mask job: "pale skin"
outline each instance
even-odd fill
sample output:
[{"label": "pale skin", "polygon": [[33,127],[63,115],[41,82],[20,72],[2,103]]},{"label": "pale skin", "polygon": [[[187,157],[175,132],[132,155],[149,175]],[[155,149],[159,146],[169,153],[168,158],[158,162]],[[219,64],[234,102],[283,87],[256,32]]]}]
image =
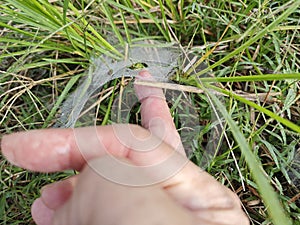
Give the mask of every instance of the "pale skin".
[{"label": "pale skin", "polygon": [[[110,126],[89,127],[77,129],[51,129],[22,132],[7,135],[2,138],[1,149],[4,156],[13,164],[32,171],[47,172],[62,171],[68,169],[80,170],[80,174],[46,186],[41,190],[41,197],[36,200],[32,206],[32,217],[38,225],[114,224],[123,225],[136,224],[143,225],[166,224],[179,225],[248,225],[249,221],[242,210],[239,198],[230,190],[216,181],[213,177],[185,158],[179,135],[177,132],[161,89],[149,87],[135,86],[136,93],[141,102],[142,126],[121,124],[114,127]],[[167,167],[158,173],[150,170],[144,171],[143,167],[161,162],[173,154],[175,160],[168,164],[176,167],[176,163],[185,161],[181,169],[168,178],[154,184],[141,187],[135,187],[119,184],[106,179],[94,171],[110,162],[110,153],[122,162],[132,165],[141,167],[141,169],[128,172],[117,167],[109,168],[110,173],[121,173],[125,176],[147,179],[151,181],[158,179],[159,174],[167,173]],[[153,150],[146,152],[133,151],[140,143],[129,138],[120,139],[116,134],[116,130],[125,135],[131,132],[137,139],[149,141],[145,144],[158,143]],[[151,79],[151,75],[146,71],[141,71],[139,79]],[[98,140],[102,140],[99,146]]]}]

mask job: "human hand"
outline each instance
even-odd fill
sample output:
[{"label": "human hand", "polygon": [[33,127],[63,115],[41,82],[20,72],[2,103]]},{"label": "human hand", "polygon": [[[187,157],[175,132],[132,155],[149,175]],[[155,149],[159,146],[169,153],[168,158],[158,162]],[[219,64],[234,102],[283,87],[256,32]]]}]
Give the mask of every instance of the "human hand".
[{"label": "human hand", "polygon": [[[182,219],[180,224],[236,224],[243,225],[249,224],[248,220],[242,211],[238,197],[228,189],[220,184],[211,176],[184,158],[180,138],[177,132],[162,93],[160,89],[136,86],[136,91],[141,103],[142,124],[144,128],[134,125],[120,125],[71,129],[50,129],[17,133],[3,137],[1,145],[2,151],[9,161],[24,168],[36,171],[45,172],[59,171],[69,169],[75,169],[81,171],[80,175],[52,184],[44,189],[40,198],[36,200],[32,207],[32,214],[37,224],[42,225],[52,224],[52,217],[56,218],[55,224],[74,224],[69,220],[74,219],[81,224],[105,223],[109,221],[119,224],[128,224],[112,220],[123,219],[129,223],[146,224],[149,218],[155,218],[157,213],[162,212],[165,217],[161,218],[162,223],[177,224],[172,219]],[[136,165],[142,168],[146,165],[156,164],[163,161],[171,155],[175,157],[169,168],[165,167],[166,171],[177,163],[185,161],[184,167],[172,177],[152,187],[136,188],[121,186],[107,181],[95,173],[91,166],[103,168],[107,159],[107,152],[117,157],[127,158],[127,163]],[[149,146],[154,143],[159,143],[156,148],[148,152],[142,152],[134,151],[137,143],[129,139],[120,140],[116,135],[115,129],[124,134],[131,132],[138,139],[147,140]],[[136,171],[136,175],[131,177],[143,177],[156,180],[164,171],[157,172],[145,171]],[[145,203],[145,210],[136,204],[141,201]],[[129,209],[127,204],[132,204],[138,213],[134,214],[134,208]],[[147,77],[151,76],[146,72],[142,72],[140,76]],[[98,216],[102,218],[102,221],[91,221]],[[148,218],[140,218],[139,215],[144,215]],[[106,201],[100,202],[104,197],[107,197]],[[115,192],[118,199],[113,199]],[[179,151],[174,154],[174,148]],[[69,219],[68,223],[62,218]],[[102,142],[99,147],[99,138]],[[119,168],[114,168],[117,173]],[[85,166],[88,161],[89,167]]]}]

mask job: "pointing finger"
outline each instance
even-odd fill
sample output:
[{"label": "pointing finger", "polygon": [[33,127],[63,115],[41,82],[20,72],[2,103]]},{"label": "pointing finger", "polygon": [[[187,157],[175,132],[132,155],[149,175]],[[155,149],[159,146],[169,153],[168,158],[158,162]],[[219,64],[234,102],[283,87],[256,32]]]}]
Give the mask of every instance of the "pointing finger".
[{"label": "pointing finger", "polygon": [[[141,104],[142,126],[171,146],[175,149],[179,151],[183,154],[185,154],[181,143],[180,137],[177,131],[170,113],[170,110],[168,106],[162,89],[153,87],[142,86],[135,84],[135,90]],[[144,70],[139,73],[139,75],[136,79],[153,81],[154,79],[148,71]]]}]

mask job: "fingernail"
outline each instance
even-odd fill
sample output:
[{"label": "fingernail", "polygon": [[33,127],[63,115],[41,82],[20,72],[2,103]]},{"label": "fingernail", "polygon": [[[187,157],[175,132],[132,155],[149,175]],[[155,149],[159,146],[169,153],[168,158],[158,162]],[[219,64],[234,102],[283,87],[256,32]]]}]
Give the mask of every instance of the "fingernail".
[{"label": "fingernail", "polygon": [[145,69],[139,72],[139,76],[137,76],[137,78],[141,77],[142,78],[151,78],[152,77],[150,73],[146,70]]},{"label": "fingernail", "polygon": [[10,135],[6,135],[2,137],[1,142],[1,149],[2,153],[9,162],[17,166],[20,166],[17,162],[15,158],[14,150],[13,146],[14,140],[13,141]]}]

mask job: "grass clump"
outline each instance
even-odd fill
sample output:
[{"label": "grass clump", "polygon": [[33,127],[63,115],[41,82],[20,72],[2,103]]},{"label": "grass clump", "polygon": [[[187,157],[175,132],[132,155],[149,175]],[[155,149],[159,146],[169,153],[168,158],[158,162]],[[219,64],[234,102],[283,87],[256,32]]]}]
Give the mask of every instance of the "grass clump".
[{"label": "grass clump", "polygon": [[[222,128],[223,141],[218,143],[219,149],[214,155],[208,169],[219,181],[231,187],[239,196],[253,224],[297,224],[300,219],[299,200],[300,147],[299,143],[300,131],[300,88],[299,25],[300,1],[195,1],[157,1],[149,0],[143,1],[121,0],[117,1],[83,0],[46,1],[42,0],[21,1],[17,0],[0,0],[0,130],[2,134],[51,126],[55,123],[59,108],[70,92],[75,89],[80,78],[84,76],[92,58],[104,54],[120,61],[125,56],[117,50],[122,47],[143,39],[153,39],[165,42],[174,42],[188,49],[192,49],[199,56],[194,66],[204,62],[209,66],[205,69],[196,73],[192,68],[176,78],[178,83],[208,88],[225,96],[222,105],[214,95],[190,94],[200,116],[201,131],[195,144],[194,162],[198,163],[208,141],[210,132],[215,125],[208,115],[215,111],[225,122]],[[29,207],[42,185],[69,175],[68,173],[43,175],[24,171],[10,165],[2,157],[0,181],[1,187],[0,212],[1,224],[32,224]],[[112,99],[120,93],[122,80],[117,80],[106,85],[107,95],[103,95],[98,114],[99,120],[104,124],[110,123],[109,116]],[[174,120],[178,117],[176,109],[172,109]],[[210,77],[202,76],[207,72]]]}]

